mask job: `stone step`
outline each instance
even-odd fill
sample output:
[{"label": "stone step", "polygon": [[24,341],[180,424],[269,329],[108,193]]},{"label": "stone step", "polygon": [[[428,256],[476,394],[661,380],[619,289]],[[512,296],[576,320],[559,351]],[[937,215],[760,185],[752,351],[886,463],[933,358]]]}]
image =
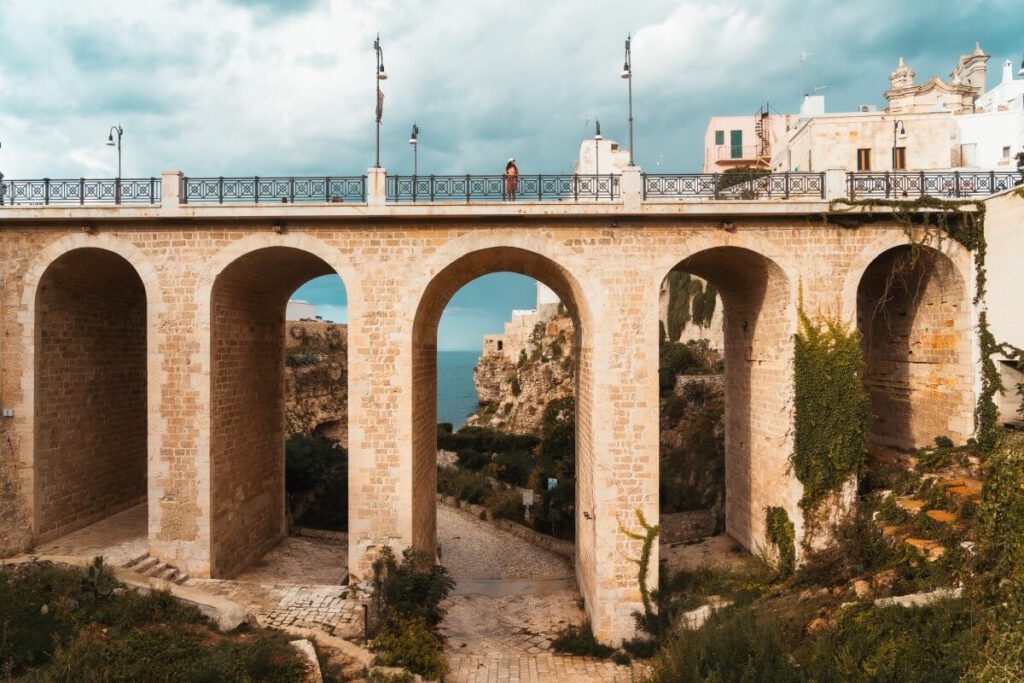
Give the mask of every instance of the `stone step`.
[{"label": "stone step", "polygon": [[943,510],[934,509],[932,510],[928,510],[925,514],[931,519],[937,522],[945,524],[951,524],[957,521],[959,518],[956,514]]},{"label": "stone step", "polygon": [[133,566],[138,564],[148,558],[149,558],[149,552],[144,552],[121,565],[122,568],[129,569]]},{"label": "stone step", "polygon": [[919,513],[925,507],[925,501],[909,498],[898,498],[896,501],[896,505],[908,513],[915,514]]},{"label": "stone step", "polygon": [[929,561],[934,561],[940,558],[944,555],[945,551],[944,547],[937,541],[933,540],[910,537],[905,539],[904,542],[914,548],[918,553]]},{"label": "stone step", "polygon": [[973,499],[980,498],[983,483],[979,480],[971,477],[954,477],[943,480],[943,484],[946,486],[947,492],[958,497],[968,499]]},{"label": "stone step", "polygon": [[155,566],[159,564],[159,559],[147,555],[143,560],[127,568],[136,573],[145,574]]},{"label": "stone step", "polygon": [[159,561],[154,565],[150,567],[150,568],[143,572],[142,571],[143,575],[155,578],[164,571],[169,566],[164,563]]}]

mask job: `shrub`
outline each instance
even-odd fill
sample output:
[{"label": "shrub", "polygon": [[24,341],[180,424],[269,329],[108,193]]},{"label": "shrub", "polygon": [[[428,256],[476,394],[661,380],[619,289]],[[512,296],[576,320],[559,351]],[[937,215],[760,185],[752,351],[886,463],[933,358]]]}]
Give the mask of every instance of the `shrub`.
[{"label": "shrub", "polygon": [[448,669],[442,653],[443,642],[440,636],[421,618],[410,619],[398,618],[388,621],[381,633],[372,640],[373,647],[378,650],[375,663],[386,666],[399,666],[432,680],[441,679]]},{"label": "shrub", "polygon": [[494,490],[494,486],[486,475],[474,471],[455,468],[439,468],[437,472],[437,481],[438,491],[443,494],[455,497],[473,504],[481,504],[490,493]]},{"label": "shrub", "polygon": [[518,490],[512,489],[502,489],[493,491],[486,496],[483,504],[490,510],[493,517],[512,520],[517,522],[523,520],[523,512],[522,495]]},{"label": "shrub", "polygon": [[345,531],[348,525],[348,471],[347,452],[332,439],[321,434],[313,435],[297,434],[289,437],[285,444],[285,485],[298,524],[315,528]]},{"label": "shrub", "polygon": [[784,508],[778,507],[767,507],[766,512],[766,538],[769,544],[776,549],[778,556],[778,570],[781,576],[785,577],[790,575],[794,572],[796,555],[795,544],[795,532],[793,524]]},{"label": "shrub", "polygon": [[571,463],[575,460],[575,400],[573,396],[568,396],[548,402],[542,415],[540,454],[544,458]]},{"label": "shrub", "polygon": [[897,607],[876,608],[866,605],[849,607],[840,612],[835,624],[815,642],[809,668],[815,681],[888,681],[940,683],[960,681],[964,675],[968,653],[972,651],[971,617],[963,601],[953,600],[915,609]]},{"label": "shrub", "polygon": [[299,350],[285,355],[285,363],[287,367],[299,367],[312,365],[317,363],[319,359],[318,355],[314,352],[306,350]]},{"label": "shrub", "polygon": [[389,547],[385,546],[382,556],[376,561],[374,566],[375,590],[379,591],[385,608],[391,616],[403,619],[422,619],[430,628],[440,623],[445,613],[440,604],[455,585],[446,568],[434,562],[432,557],[426,552],[409,549],[404,550],[401,564],[397,561]]},{"label": "shrub", "polygon": [[716,683],[785,683],[801,680],[800,671],[789,654],[799,640],[800,632],[789,624],[758,608],[748,607],[719,612],[713,616],[697,631],[678,630],[658,653],[650,680],[655,683],[704,683],[712,681]]},{"label": "shrub", "polygon": [[586,621],[581,626],[570,625],[553,640],[551,645],[553,650],[560,653],[606,659],[614,653],[614,648],[599,643],[594,637],[590,622]]}]

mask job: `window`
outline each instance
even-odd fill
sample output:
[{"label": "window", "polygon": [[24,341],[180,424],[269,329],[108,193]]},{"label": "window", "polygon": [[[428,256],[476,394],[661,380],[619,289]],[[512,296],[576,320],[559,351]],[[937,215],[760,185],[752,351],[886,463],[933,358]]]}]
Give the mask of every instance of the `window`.
[{"label": "window", "polygon": [[715,140],[714,144],[717,146],[725,145],[724,141],[725,137],[724,131],[715,131]]},{"label": "window", "polygon": [[907,168],[906,159],[906,147],[894,147],[893,166],[894,170],[904,170]]},{"label": "window", "polygon": [[868,148],[859,148],[857,151],[857,171],[871,171],[871,150]]},{"label": "window", "polygon": [[497,343],[497,350],[499,351],[503,350],[503,342],[502,340],[498,340]]},{"label": "window", "polygon": [[970,168],[976,166],[976,143],[966,143],[961,145],[961,166]]},{"label": "window", "polygon": [[743,151],[742,130],[732,130],[730,133],[730,143],[731,151],[730,155],[732,159],[739,159],[743,158]]},{"label": "window", "polygon": [[1004,146],[1002,149],[1002,158],[1005,159],[1009,159],[1010,155],[1011,147],[1009,146]]}]

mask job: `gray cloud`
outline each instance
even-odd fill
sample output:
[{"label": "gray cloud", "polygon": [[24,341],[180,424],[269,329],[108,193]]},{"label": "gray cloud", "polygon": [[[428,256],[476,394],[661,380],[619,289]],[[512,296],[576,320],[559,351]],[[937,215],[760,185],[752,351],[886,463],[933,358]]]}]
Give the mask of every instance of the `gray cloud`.
[{"label": "gray cloud", "polygon": [[751,114],[765,101],[781,112],[798,107],[801,49],[813,53],[806,64],[806,87],[823,85],[829,111],[848,110],[862,103],[882,104],[889,73],[902,54],[922,78],[949,74],[959,55],[973,48],[975,39],[991,54],[990,83],[995,81],[1003,58],[1020,59],[1024,8],[1017,0],[937,1],[925,5],[866,0],[854,3],[784,0],[762,3],[733,0],[650,1],[641,3],[524,0],[495,6],[442,0],[429,3],[361,2],[357,0],[261,1],[198,0],[169,2],[10,0],[0,12],[0,167],[9,177],[89,175],[112,170],[116,159],[103,144],[109,125],[120,121],[125,127],[125,174],[146,176],[177,167],[193,175],[361,173],[374,162],[374,36],[380,31],[388,74],[381,145],[383,165],[396,173],[412,170],[408,135],[413,119],[420,125],[420,172],[497,172],[506,157],[516,155],[524,172],[569,171],[582,138],[592,134],[585,122],[600,118],[605,136],[626,141],[626,83],[618,77],[626,31],[634,33],[636,158],[643,167],[683,172],[699,168],[706,119],[713,114]]}]

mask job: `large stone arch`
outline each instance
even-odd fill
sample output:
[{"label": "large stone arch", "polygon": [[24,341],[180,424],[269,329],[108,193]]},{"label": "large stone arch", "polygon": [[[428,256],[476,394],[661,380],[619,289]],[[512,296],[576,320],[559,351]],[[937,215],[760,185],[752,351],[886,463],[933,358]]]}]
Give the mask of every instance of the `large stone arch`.
[{"label": "large stone arch", "polygon": [[217,253],[197,286],[199,383],[195,388],[201,406],[199,426],[199,473],[200,547],[208,559],[208,574],[215,577],[231,577],[244,569],[277,543],[286,534],[284,490],[284,316],[287,299],[297,287],[315,277],[335,273],[342,277],[350,302],[354,302],[352,280],[345,280],[343,273],[352,273],[337,250],[321,241],[303,234],[259,234],[239,241]]},{"label": "large stone arch", "polygon": [[[591,346],[592,314],[582,286],[569,269],[553,258],[536,250],[499,244],[481,245],[477,241],[478,248],[454,257],[433,273],[418,298],[412,327],[411,402],[409,413],[412,451],[410,461],[412,542],[415,547],[433,552],[436,545],[436,377],[437,329],[441,314],[453,295],[464,285],[486,274],[505,271],[516,272],[541,281],[556,293],[572,317],[575,330],[577,436],[576,441],[577,488],[576,493],[576,573],[583,595],[592,599],[596,586],[595,532],[592,524],[581,524],[581,511],[594,509],[594,476],[597,465],[593,444],[593,355]],[[588,598],[588,610],[594,602]]]},{"label": "large stone arch", "polygon": [[911,244],[905,235],[886,234],[864,249],[859,255],[845,277],[843,293],[844,313],[855,318],[861,334],[865,363],[865,387],[871,397],[874,416],[870,437],[874,443],[906,450],[929,444],[937,436],[948,436],[960,444],[972,435],[977,350],[973,341],[974,312],[972,302],[974,279],[972,254],[950,238],[933,245],[923,241],[924,235],[916,235],[917,243]]},{"label": "large stone arch", "polygon": [[726,533],[746,548],[756,550],[765,547],[765,508],[771,505],[785,508],[802,534],[803,523],[798,504],[803,489],[789,471],[788,459],[792,451],[792,409],[793,405],[792,338],[796,325],[795,266],[775,244],[756,236],[728,237],[720,241],[701,239],[688,244],[687,254],[665,255],[658,285],[671,270],[683,270],[706,280],[717,287],[723,306],[725,373]]},{"label": "large stone arch", "polygon": [[159,378],[151,375],[160,362],[155,330],[162,303],[162,292],[154,266],[134,244],[110,235],[82,233],[63,237],[47,247],[25,271],[20,315],[25,359],[22,369],[21,429],[25,496],[36,543],[61,536],[145,500],[159,441],[152,435],[159,395]]}]

